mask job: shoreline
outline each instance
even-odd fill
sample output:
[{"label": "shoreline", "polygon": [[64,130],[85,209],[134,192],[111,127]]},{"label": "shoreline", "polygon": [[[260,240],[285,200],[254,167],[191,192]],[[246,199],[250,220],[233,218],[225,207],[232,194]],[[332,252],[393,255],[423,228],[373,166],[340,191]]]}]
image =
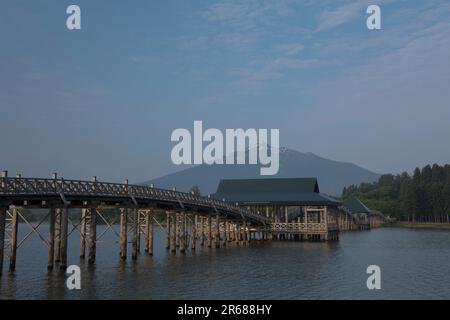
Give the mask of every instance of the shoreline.
[{"label": "shoreline", "polygon": [[450,230],[450,223],[444,223],[424,222],[417,222],[397,221],[389,226],[402,228],[421,229],[433,229],[446,230]]}]

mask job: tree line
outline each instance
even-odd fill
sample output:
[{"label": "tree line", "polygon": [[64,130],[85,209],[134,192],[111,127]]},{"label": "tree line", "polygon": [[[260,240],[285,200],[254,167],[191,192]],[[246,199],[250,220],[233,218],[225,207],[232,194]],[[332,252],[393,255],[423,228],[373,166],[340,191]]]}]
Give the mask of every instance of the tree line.
[{"label": "tree line", "polygon": [[389,216],[405,221],[418,222],[450,222],[450,163],[443,166],[433,164],[432,166],[428,165],[422,168],[416,168],[411,176],[406,172],[397,175],[389,174],[384,174],[380,176],[377,182],[371,183],[362,183],[358,186],[352,185],[343,189],[342,195],[343,201],[351,196],[356,196],[368,206],[371,210],[378,210]]}]

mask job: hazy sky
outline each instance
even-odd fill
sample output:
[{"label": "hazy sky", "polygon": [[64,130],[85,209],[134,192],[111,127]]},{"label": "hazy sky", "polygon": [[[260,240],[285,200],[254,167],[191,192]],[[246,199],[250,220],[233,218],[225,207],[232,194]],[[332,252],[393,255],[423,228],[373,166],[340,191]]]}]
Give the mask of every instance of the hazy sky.
[{"label": "hazy sky", "polygon": [[[121,1],[3,0],[0,5],[0,168],[30,176],[46,177],[56,170],[68,178],[88,178],[95,174],[102,180],[119,181],[125,178],[139,182],[174,171],[170,158],[171,147],[170,134],[176,128],[192,128],[194,120],[203,120],[204,127],[231,128],[280,128],[280,144],[304,152],[313,152],[323,157],[355,163],[376,172],[398,172],[431,163],[450,163],[450,2],[445,0],[338,1],[334,0],[220,1]],[[66,6],[77,3],[82,9],[82,31],[66,30]],[[380,4],[382,11],[382,31],[370,31],[366,28],[367,4]]]}]

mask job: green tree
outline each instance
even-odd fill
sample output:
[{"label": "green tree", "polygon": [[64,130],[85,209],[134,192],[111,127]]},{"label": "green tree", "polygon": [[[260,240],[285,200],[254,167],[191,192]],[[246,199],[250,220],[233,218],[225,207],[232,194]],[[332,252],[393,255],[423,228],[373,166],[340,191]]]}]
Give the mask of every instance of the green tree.
[{"label": "green tree", "polygon": [[194,186],[190,189],[190,193],[191,193],[197,196],[201,196],[201,192],[199,186],[196,185]]}]

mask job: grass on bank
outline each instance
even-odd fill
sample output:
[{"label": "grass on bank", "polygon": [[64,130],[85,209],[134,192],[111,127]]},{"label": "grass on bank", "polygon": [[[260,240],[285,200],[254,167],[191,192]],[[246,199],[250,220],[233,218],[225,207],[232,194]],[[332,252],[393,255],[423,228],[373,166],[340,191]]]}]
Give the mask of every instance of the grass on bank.
[{"label": "grass on bank", "polygon": [[445,223],[425,222],[414,222],[398,221],[394,223],[390,226],[396,227],[411,228],[435,229],[441,229],[450,230],[450,223]]}]

